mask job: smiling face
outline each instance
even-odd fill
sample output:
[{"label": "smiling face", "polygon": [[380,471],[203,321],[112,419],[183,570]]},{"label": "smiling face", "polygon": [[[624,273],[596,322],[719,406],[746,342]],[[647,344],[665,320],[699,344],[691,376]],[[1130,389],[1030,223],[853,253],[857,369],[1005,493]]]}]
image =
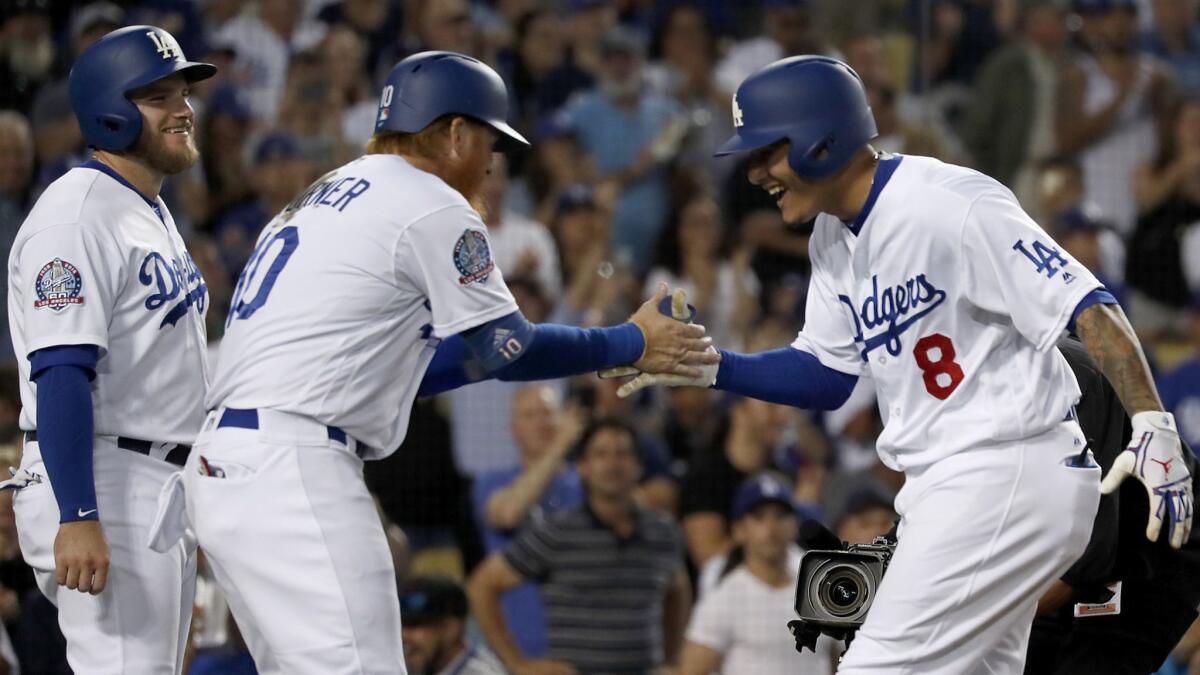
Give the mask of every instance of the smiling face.
[{"label": "smiling face", "polygon": [[142,127],[140,135],[130,152],[156,171],[165,175],[178,174],[194,165],[199,156],[194,137],[194,112],[189,101],[190,86],[183,74],[175,74],[131,92],[129,98],[142,114]]},{"label": "smiling face", "polygon": [[771,194],[781,212],[785,223],[792,224],[802,223],[812,219],[820,212],[821,194],[820,186],[813,182],[802,179],[791,167],[788,160],[791,142],[784,140],[754,151],[751,156],[748,175],[750,182]]}]

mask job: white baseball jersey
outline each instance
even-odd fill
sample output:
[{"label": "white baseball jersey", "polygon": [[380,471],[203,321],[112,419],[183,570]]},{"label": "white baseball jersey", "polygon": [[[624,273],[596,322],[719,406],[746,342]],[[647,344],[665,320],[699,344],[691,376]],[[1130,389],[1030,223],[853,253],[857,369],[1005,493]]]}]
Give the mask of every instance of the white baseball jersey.
[{"label": "white baseball jersey", "polygon": [[39,198],[17,235],[8,261],[9,285],[8,308],[12,338],[21,376],[21,429],[36,429],[36,386],[30,380],[30,354],[43,348],[67,345],[96,345],[100,351],[92,393],[95,433],[160,442],[191,444],[204,420],[203,403],[207,379],[205,314],[208,290],[161,198],[151,203],[109,168],[94,161],[72,170],[51,184]]},{"label": "white baseball jersey", "polygon": [[493,260],[484,223],[463,196],[436,176],[417,169],[396,155],[367,155],[325,175],[299,196],[265,228],[237,285],[207,407],[264,408],[304,415],[342,430],[372,448],[369,458],[386,457],[403,440],[416,391],[440,339],[518,310]]},{"label": "white baseball jersey", "polygon": [[877,445],[883,462],[897,471],[923,466],[962,450],[1030,437],[1055,427],[1081,395],[1070,368],[1054,346],[1079,302],[1102,284],[1023,213],[1011,191],[981,173],[918,156],[894,156],[883,161],[863,214],[851,225],[824,213],[818,219],[809,245],[813,271],[807,302],[805,326],[792,346],[815,354],[824,365],[851,374],[869,374],[876,384],[879,406],[885,426]]}]

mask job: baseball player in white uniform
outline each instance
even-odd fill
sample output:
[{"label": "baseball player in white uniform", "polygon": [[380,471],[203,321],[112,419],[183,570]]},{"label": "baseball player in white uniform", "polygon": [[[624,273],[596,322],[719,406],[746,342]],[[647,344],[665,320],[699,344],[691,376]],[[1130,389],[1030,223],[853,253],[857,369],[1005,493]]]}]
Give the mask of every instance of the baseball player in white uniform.
[{"label": "baseball player in white uniform", "polygon": [[1178,547],[1189,535],[1192,512],[1191,484],[1171,415],[1163,411],[1139,346],[1114,299],[1090,273],[1036,226],[1005,187],[980,173],[923,157],[881,155],[867,144],[878,134],[860,80],[848,66],[828,57],[782,59],[745,80],[733,99],[735,133],[719,153],[751,152],[749,180],[773,194],[786,222],[816,220],[809,250],[813,268],[803,329],[791,347],[755,354],[721,353],[721,361],[698,379],[644,375],[623,386],[625,395],[649,383],[704,385],[800,407],[835,409],[847,398],[859,375],[873,378],[885,427],[877,446],[884,464],[907,475],[895,507],[901,518],[898,546],[869,614],[846,654],[838,673],[1021,673],[1037,599],[1085,549],[1100,494],[1100,473],[1071,411],[1081,391],[1054,343],[1066,327],[1073,326],[1113,384],[1134,419],[1133,442],[1102,486],[1108,492],[1131,473],[1146,485],[1153,503],[1147,536],[1156,539],[1165,520],[1171,545]]},{"label": "baseball player in white uniform", "polygon": [[508,94],[494,70],[467,55],[430,51],[407,58],[393,69],[383,90],[376,129],[366,155],[320,178],[267,225],[237,285],[207,405],[211,411],[185,468],[183,485],[188,518],[262,673],[404,673],[400,618],[393,567],[381,525],[362,477],[363,460],[388,456],[403,440],[413,398],[489,377],[518,380],[551,378],[634,362],[652,370],[698,376],[698,365],[715,362],[701,327],[677,322],[657,310],[664,288],[623,326],[587,329],[529,323],[520,313],[492,259],[486,229],[475,207],[496,144],[526,145],[505,122]]},{"label": "baseball player in white uniform", "polygon": [[179,673],[191,615],[195,575],[195,543],[180,540],[159,554],[146,548],[160,490],[183,462],[204,418],[207,289],[159,193],[163,177],[188,169],[199,158],[192,135],[193,112],[188,101],[190,83],[214,75],[214,66],[186,61],[173,36],[154,26],[131,26],[106,35],[82,53],[69,78],[70,96],[86,142],[96,150],[91,160],[52,183],[40,197],[18,233],[9,261],[8,309],[21,378],[21,428],[26,431],[19,490],[14,499],[20,547],[46,596],[57,605],[69,663],[76,673]]}]

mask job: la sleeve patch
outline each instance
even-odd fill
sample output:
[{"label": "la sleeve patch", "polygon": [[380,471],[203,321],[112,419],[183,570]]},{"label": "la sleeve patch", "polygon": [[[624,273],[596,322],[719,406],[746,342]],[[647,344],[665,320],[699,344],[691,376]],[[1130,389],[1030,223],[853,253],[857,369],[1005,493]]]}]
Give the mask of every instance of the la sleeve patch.
[{"label": "la sleeve patch", "polygon": [[486,281],[495,266],[491,258],[490,251],[487,240],[484,234],[476,230],[467,229],[460,237],[454,247],[453,257],[456,268],[460,274],[457,282],[461,285]]},{"label": "la sleeve patch", "polygon": [[35,309],[48,308],[56,313],[72,305],[82,305],[85,298],[81,295],[82,278],[77,267],[65,260],[55,258],[40,269],[36,278],[35,287],[37,299],[33,302]]}]

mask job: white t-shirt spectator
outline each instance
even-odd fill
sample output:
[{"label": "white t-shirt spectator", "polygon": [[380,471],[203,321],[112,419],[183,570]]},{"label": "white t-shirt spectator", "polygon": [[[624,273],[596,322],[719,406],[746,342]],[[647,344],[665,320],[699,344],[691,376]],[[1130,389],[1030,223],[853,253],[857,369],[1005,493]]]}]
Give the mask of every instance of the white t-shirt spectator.
[{"label": "white t-shirt spectator", "polygon": [[768,586],[742,566],[729,573],[717,586],[701,597],[693,613],[685,639],[723,654],[720,674],[787,673],[793,675],[827,675],[833,672],[832,665],[838,643],[826,637],[819,639],[816,654],[806,650],[803,654],[797,653],[794,639],[787,627],[788,621],[795,619],[794,598],[799,569],[789,564],[789,584],[779,588]]},{"label": "white t-shirt spectator", "polygon": [[555,304],[561,294],[561,280],[558,253],[552,236],[545,225],[509,210],[504,210],[499,226],[488,226],[488,232],[496,264],[510,280],[518,275],[524,255],[532,255],[537,261],[535,276],[551,305]]},{"label": "white t-shirt spectator", "polygon": [[214,37],[213,44],[233,46],[236,50],[235,67],[244,73],[246,80],[244,87],[246,101],[257,119],[269,123],[275,121],[287,80],[289,61],[293,52],[314,48],[324,36],[324,24],[313,21],[302,21],[293,32],[289,43],[267,25],[254,13],[242,13],[223,24]]}]

